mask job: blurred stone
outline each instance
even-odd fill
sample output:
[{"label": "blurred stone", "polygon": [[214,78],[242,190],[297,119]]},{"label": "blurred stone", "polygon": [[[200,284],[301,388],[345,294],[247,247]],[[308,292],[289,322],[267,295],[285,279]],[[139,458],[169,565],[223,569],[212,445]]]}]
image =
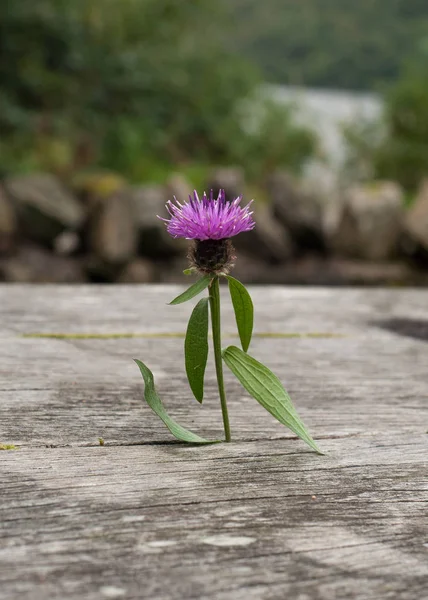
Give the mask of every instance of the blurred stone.
[{"label": "blurred stone", "polygon": [[168,199],[167,192],[163,186],[155,185],[146,185],[135,188],[132,193],[133,200],[135,205],[136,215],[136,220],[139,232],[139,254],[146,257],[153,258],[167,258],[184,251],[187,247],[188,243],[182,239],[173,239],[167,232],[165,224],[157,215],[166,218],[169,216],[165,206]]},{"label": "blurred stone", "polygon": [[0,188],[0,255],[6,254],[12,250],[15,236],[17,232],[17,221],[15,212],[12,204],[1,187]]},{"label": "blurred stone", "polygon": [[256,222],[256,227],[251,231],[240,234],[232,239],[234,245],[238,252],[242,251],[250,255],[273,264],[284,262],[293,255],[293,245],[290,236],[285,228],[276,219],[271,216],[269,207],[262,203],[253,203],[252,207],[254,211],[254,218]]},{"label": "blurred stone", "polygon": [[424,262],[428,262],[428,179],[423,183],[415,201],[407,213],[405,220],[405,230],[406,238],[404,242],[406,252],[417,258],[423,258]]},{"label": "blurred stone", "polygon": [[404,211],[403,206],[403,190],[394,182],[377,182],[370,185],[355,186],[345,191],[343,210],[336,229],[331,240],[331,246],[338,253],[349,257],[370,260],[386,260],[394,257],[397,253],[400,236],[402,232]]},{"label": "blurred stone", "polygon": [[81,173],[74,177],[72,184],[73,189],[84,201],[90,205],[94,205],[98,202],[103,201],[109,198],[113,195],[127,188],[127,182],[122,176],[114,172],[106,171],[89,171]]},{"label": "blurred stone", "polygon": [[87,281],[82,265],[78,259],[62,257],[57,256],[42,248],[28,244],[21,247],[15,255],[8,258],[0,259],[0,278],[8,282],[27,283],[83,283]]},{"label": "blurred stone", "polygon": [[156,266],[156,280],[165,283],[178,283],[185,286],[194,283],[197,276],[185,276],[182,272],[190,267],[189,262],[185,253],[182,253],[171,260],[159,262]]},{"label": "blurred stone", "polygon": [[55,238],[53,245],[54,250],[57,254],[65,256],[73,254],[79,249],[80,245],[80,240],[79,236],[76,232],[72,231],[64,231]]},{"label": "blurred stone", "polygon": [[127,264],[120,274],[117,280],[118,283],[127,284],[131,284],[150,283],[156,280],[155,266],[149,260],[138,258]]},{"label": "blurred stone", "polygon": [[349,260],[336,258],[328,262],[323,276],[325,285],[345,285],[368,286],[397,286],[428,285],[428,273],[413,268],[404,261],[373,261],[371,262],[355,260]]},{"label": "blurred stone", "polygon": [[272,202],[274,216],[286,227],[297,246],[304,250],[324,250],[325,246],[323,231],[323,219],[322,210],[319,199],[312,193],[304,190],[298,185],[288,173],[281,171],[276,171],[267,179],[267,190]]},{"label": "blurred stone", "polygon": [[47,134],[42,134],[37,137],[37,152],[39,165],[41,170],[51,173],[66,175],[71,172],[74,166],[74,146],[73,141],[66,136],[57,137]]},{"label": "blurred stone", "polygon": [[244,193],[245,183],[245,179],[244,170],[239,167],[219,167],[212,171],[209,177],[207,184],[206,192],[209,193],[212,188],[213,191],[216,198],[220,189],[224,189],[227,200],[232,200]]},{"label": "blurred stone", "polygon": [[127,190],[113,195],[95,207],[91,217],[89,229],[89,245],[92,252],[104,263],[114,265],[123,265],[136,255],[138,242],[137,222],[132,194]]},{"label": "blurred stone", "polygon": [[17,207],[19,219],[26,234],[33,239],[50,245],[58,234],[65,229],[77,229],[81,227],[85,218],[85,211],[78,201],[61,183],[57,178],[48,174],[33,174],[8,178],[5,182],[5,188]]},{"label": "blurred stone", "polygon": [[428,273],[423,270],[416,269],[402,261],[372,262],[339,258],[322,258],[318,256],[308,256],[290,261],[283,265],[267,265],[263,262],[241,254],[236,262],[236,266],[232,274],[244,283],[265,284],[338,286],[348,285],[367,286],[426,286],[428,282]]},{"label": "blurred stone", "polygon": [[123,268],[123,264],[112,264],[104,261],[94,254],[87,254],[82,258],[83,267],[91,283],[115,283]]},{"label": "blurred stone", "polygon": [[180,173],[174,173],[167,179],[166,186],[166,193],[165,195],[167,198],[172,200],[174,196],[182,203],[188,200],[189,195],[191,195],[193,191],[192,187],[189,181]]}]

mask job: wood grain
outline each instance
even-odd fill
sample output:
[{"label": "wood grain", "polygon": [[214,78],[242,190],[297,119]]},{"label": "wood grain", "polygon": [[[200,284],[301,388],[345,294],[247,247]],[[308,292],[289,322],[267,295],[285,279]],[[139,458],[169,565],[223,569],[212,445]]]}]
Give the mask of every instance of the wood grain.
[{"label": "wood grain", "polygon": [[[381,324],[409,319],[428,322],[428,293],[421,290],[347,290],[273,287],[253,288],[256,334],[249,352],[272,368],[285,383],[302,417],[327,456],[319,457],[273,419],[227,374],[233,443],[199,448],[173,442],[170,434],[142,402],[143,383],[132,358],[141,358],[154,370],[159,392],[174,418],[205,437],[221,435],[221,415],[216,396],[213,364],[207,370],[207,393],[202,408],[192,397],[184,373],[183,336],[192,303],[171,307],[165,304],[182,290],[176,286],[17,286],[0,286],[0,444],[13,444],[20,449],[0,452],[0,600],[139,598],[275,599],[324,600],[339,598],[426,600],[428,590],[428,343],[401,329],[400,336]],[[232,308],[223,287],[225,344],[237,342]],[[99,335],[103,337],[57,339],[25,336],[50,333]],[[139,337],[115,338],[111,334],[135,334]]]}]

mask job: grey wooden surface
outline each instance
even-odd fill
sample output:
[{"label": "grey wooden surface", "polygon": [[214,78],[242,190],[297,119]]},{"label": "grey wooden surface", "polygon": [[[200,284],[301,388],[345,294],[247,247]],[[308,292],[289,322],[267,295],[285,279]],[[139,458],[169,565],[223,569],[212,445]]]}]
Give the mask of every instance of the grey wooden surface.
[{"label": "grey wooden surface", "polygon": [[[131,598],[178,599],[276,599],[321,600],[339,598],[427,600],[428,594],[428,336],[424,336],[428,314],[427,291],[254,288],[256,331],[250,353],[270,366],[283,379],[301,415],[327,456],[318,456],[275,421],[226,374],[234,443],[197,448],[176,443],[142,400],[143,383],[132,358],[141,358],[153,369],[159,391],[174,418],[197,433],[215,438],[222,432],[212,363],[207,372],[207,395],[202,408],[192,399],[185,379],[182,346],[190,304],[172,307],[165,305],[181,288],[164,286],[70,287],[0,286],[0,444],[14,444],[18,450],[0,451],[0,600],[16,600]],[[233,314],[224,294],[224,343],[235,343]]]}]

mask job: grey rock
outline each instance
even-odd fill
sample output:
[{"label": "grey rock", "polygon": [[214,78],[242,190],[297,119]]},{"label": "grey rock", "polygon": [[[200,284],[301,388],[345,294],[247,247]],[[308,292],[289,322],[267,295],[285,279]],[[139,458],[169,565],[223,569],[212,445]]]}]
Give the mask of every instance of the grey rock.
[{"label": "grey rock", "polygon": [[351,285],[366,286],[426,286],[428,282],[428,273],[423,270],[414,268],[402,261],[369,261],[338,258],[328,258],[317,256],[309,256],[290,261],[283,265],[267,265],[263,262],[245,255],[238,257],[235,268],[232,274],[244,283],[294,285],[312,285],[335,286]]},{"label": "grey rock", "polygon": [[126,266],[120,274],[117,280],[118,283],[127,284],[131,284],[150,283],[156,281],[156,274],[155,267],[151,261],[141,258],[135,259]]},{"label": "grey rock", "polygon": [[14,208],[1,186],[0,188],[0,255],[6,254],[12,250],[17,230],[17,220]]},{"label": "grey rock", "polygon": [[180,173],[172,173],[169,177],[166,182],[165,197],[172,200],[175,196],[181,203],[188,200],[189,195],[191,195],[193,191],[192,187],[189,181]]},{"label": "grey rock", "polygon": [[123,268],[124,264],[112,264],[104,261],[94,254],[86,254],[82,260],[84,269],[91,283],[115,283]]},{"label": "grey rock", "polygon": [[0,278],[6,282],[27,283],[85,283],[87,279],[81,263],[77,258],[60,257],[42,248],[32,245],[25,244],[20,248],[16,254],[8,258],[4,258],[0,260]]},{"label": "grey rock", "polygon": [[369,185],[362,185],[354,186],[345,191],[343,208],[336,230],[332,236],[331,243],[332,249],[344,256],[369,260],[386,260],[395,257],[398,251],[400,237],[402,232],[404,211],[403,206],[403,193],[401,188],[393,182],[376,182]]},{"label": "grey rock", "polygon": [[89,244],[91,252],[101,261],[109,265],[123,265],[136,255],[137,251],[138,237],[137,223],[133,199],[131,191],[124,190],[107,198],[96,206],[91,217],[89,236]]},{"label": "grey rock", "polygon": [[287,230],[272,216],[269,208],[266,204],[254,202],[252,206],[256,223],[256,227],[251,231],[240,234],[232,240],[235,247],[239,253],[241,251],[257,258],[273,264],[284,262],[293,255],[293,244],[290,236]]},{"label": "grey rock", "polygon": [[58,235],[65,229],[79,229],[83,224],[85,217],[85,211],[79,202],[61,183],[57,178],[48,174],[34,174],[8,178],[5,182],[5,189],[17,207],[19,219],[27,235],[33,239],[50,245],[54,239]]},{"label": "grey rock", "polygon": [[184,286],[187,284],[189,287],[195,280],[195,276],[185,276],[182,272],[190,267],[188,259],[184,253],[168,261],[164,261],[156,265],[157,275],[157,280],[163,283],[177,283]]},{"label": "grey rock", "polygon": [[80,198],[82,202],[92,208],[96,203],[101,202],[115,194],[124,190],[128,187],[126,180],[120,175],[114,172],[106,170],[95,169],[76,174],[71,180],[70,184],[75,194]]},{"label": "grey rock", "polygon": [[428,260],[428,179],[423,183],[414,203],[407,213],[405,220],[406,248],[410,254],[421,255]]},{"label": "grey rock", "polygon": [[145,185],[133,189],[132,196],[135,208],[136,218],[136,222],[139,233],[139,254],[149,258],[167,258],[186,250],[188,244],[185,240],[181,239],[174,240],[167,232],[165,224],[157,215],[168,219],[168,213],[165,207],[168,198],[168,194],[164,186],[157,185]]},{"label": "grey rock", "polygon": [[243,194],[245,186],[245,179],[244,170],[239,167],[220,167],[213,170],[210,175],[207,182],[207,194],[212,189],[216,197],[220,189],[224,189],[227,199],[231,200]]},{"label": "grey rock", "polygon": [[326,263],[326,267],[323,272],[324,285],[345,285],[368,286],[416,286],[428,284],[428,274],[411,266],[406,262],[401,260],[375,261],[357,260],[338,258],[334,258]]},{"label": "grey rock", "polygon": [[64,231],[56,237],[53,243],[53,247],[55,252],[60,255],[67,256],[75,253],[79,250],[81,242],[78,234],[74,231]]},{"label": "grey rock", "polygon": [[274,216],[286,227],[298,247],[304,250],[324,250],[325,246],[323,228],[323,216],[320,201],[313,192],[304,190],[287,172],[277,171],[267,178],[266,187],[272,203]]}]

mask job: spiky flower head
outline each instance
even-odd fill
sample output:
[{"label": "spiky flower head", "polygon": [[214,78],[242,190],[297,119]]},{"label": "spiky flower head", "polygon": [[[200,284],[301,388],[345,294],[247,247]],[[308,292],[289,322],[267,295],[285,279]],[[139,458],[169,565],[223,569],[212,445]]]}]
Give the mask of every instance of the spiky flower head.
[{"label": "spiky flower head", "polygon": [[243,232],[252,230],[255,225],[250,208],[251,202],[244,207],[240,206],[242,195],[230,202],[226,201],[224,190],[220,190],[218,197],[214,199],[212,190],[208,197],[205,191],[201,200],[195,190],[189,201],[182,204],[174,197],[175,203],[168,201],[166,206],[171,218],[162,220],[167,221],[167,231],[173,238],[183,238],[197,240],[219,240],[229,238]]},{"label": "spiky flower head", "polygon": [[174,198],[175,203],[169,201],[166,206],[171,219],[163,219],[167,224],[167,232],[175,238],[185,238],[192,241],[188,257],[193,268],[202,273],[212,273],[217,274],[228,273],[234,264],[234,250],[230,238],[240,233],[252,230],[255,226],[250,209],[251,202],[244,207],[240,206],[242,195],[231,202],[226,201],[224,189],[220,191],[216,200],[211,190],[209,197],[205,192],[201,200],[195,190],[188,202],[181,204]]}]

